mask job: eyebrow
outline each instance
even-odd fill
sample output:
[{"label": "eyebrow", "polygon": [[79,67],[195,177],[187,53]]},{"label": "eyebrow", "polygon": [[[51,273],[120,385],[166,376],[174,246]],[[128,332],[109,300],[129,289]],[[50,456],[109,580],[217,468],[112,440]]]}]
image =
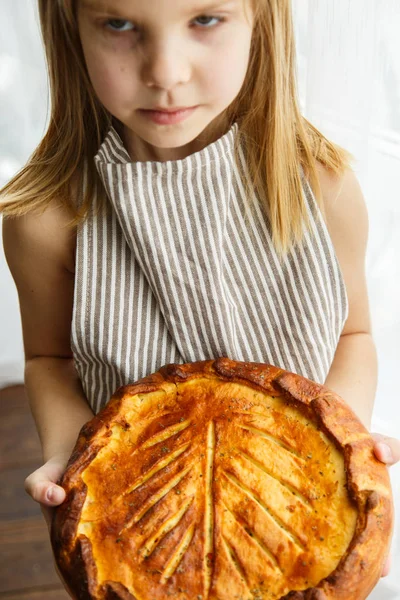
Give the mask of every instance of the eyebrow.
[{"label": "eyebrow", "polygon": [[[88,11],[97,12],[105,12],[114,14],[118,16],[128,12],[129,9],[120,10],[111,3],[99,0],[82,0],[81,4],[81,8]],[[206,5],[190,8],[189,13],[204,13],[222,8],[228,5],[236,6],[237,0],[214,0]]]}]

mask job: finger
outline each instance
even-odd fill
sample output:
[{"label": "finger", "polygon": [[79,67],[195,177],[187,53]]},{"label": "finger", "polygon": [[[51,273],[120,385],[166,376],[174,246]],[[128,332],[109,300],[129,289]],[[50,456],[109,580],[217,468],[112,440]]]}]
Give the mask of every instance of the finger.
[{"label": "finger", "polygon": [[61,504],[65,499],[66,494],[63,488],[57,485],[49,479],[49,475],[41,468],[40,468],[26,478],[24,485],[25,490],[35,501],[48,506],[55,506]]},{"label": "finger", "polygon": [[390,465],[395,462],[393,456],[392,451],[390,446],[384,442],[376,442],[374,446],[374,453],[376,457],[380,461],[386,464]]},{"label": "finger", "polygon": [[375,441],[374,450],[375,455],[380,461],[390,465],[397,463],[400,459],[400,440],[387,436],[377,433],[373,433],[372,435]]}]

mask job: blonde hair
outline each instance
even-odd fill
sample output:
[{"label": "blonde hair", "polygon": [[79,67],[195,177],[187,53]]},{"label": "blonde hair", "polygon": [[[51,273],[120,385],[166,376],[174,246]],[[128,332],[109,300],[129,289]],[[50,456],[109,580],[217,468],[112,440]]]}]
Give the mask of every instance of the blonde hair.
[{"label": "blonde hair", "polygon": [[[302,239],[305,227],[309,224],[299,164],[323,212],[323,204],[316,165],[317,161],[335,173],[341,175],[354,159],[348,151],[331,142],[306,119],[300,113],[297,90],[296,55],[291,0],[250,0],[254,16],[254,27],[248,69],[241,91],[226,111],[227,121],[231,124],[238,121],[239,133],[236,139],[235,154],[237,164],[240,169],[239,144],[245,144],[246,168],[249,176],[243,179],[248,197],[255,192],[270,222],[274,245],[281,256]],[[0,205],[0,211],[6,216],[19,216],[33,210],[43,210],[56,199],[64,205],[71,214],[70,226],[76,226],[88,216],[93,195],[97,193],[99,209],[105,208],[107,201],[105,190],[92,160],[114,119],[97,99],[88,75],[80,42],[76,16],[76,2],[72,0],[38,0],[41,27],[48,67],[51,99],[51,116],[46,134],[24,167],[0,191],[3,201]],[[81,203],[77,202],[77,190],[81,189],[86,171],[86,191]]]}]

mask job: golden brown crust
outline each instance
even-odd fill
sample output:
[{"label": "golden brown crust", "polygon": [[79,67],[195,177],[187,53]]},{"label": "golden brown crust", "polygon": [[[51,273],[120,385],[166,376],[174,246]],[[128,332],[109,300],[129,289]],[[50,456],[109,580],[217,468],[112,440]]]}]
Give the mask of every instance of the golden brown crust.
[{"label": "golden brown crust", "polygon": [[117,582],[109,582],[101,589],[101,594],[103,594],[104,600],[136,600],[136,598],[127,590],[125,586]]},{"label": "golden brown crust", "polygon": [[166,365],[155,373],[117,391],[103,411],[83,427],[61,482],[68,496],[54,515],[51,539],[57,565],[78,599],[103,600],[193,599],[218,600],[237,598],[260,600],[363,600],[378,581],[391,535],[394,514],[387,468],[373,457],[373,439],[341,398],[321,385],[269,365],[233,361],[223,358],[180,365]]}]

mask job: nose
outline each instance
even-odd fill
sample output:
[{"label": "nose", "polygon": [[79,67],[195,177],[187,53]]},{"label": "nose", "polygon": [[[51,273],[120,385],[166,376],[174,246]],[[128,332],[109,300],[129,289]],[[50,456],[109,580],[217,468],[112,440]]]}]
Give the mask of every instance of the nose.
[{"label": "nose", "polygon": [[180,44],[175,40],[170,40],[165,42],[160,42],[153,44],[151,48],[147,48],[144,52],[144,61],[142,71],[142,78],[145,84],[149,87],[155,87],[167,90],[171,89],[178,85],[189,81],[191,72],[190,61],[187,55],[183,50],[182,44]]}]

